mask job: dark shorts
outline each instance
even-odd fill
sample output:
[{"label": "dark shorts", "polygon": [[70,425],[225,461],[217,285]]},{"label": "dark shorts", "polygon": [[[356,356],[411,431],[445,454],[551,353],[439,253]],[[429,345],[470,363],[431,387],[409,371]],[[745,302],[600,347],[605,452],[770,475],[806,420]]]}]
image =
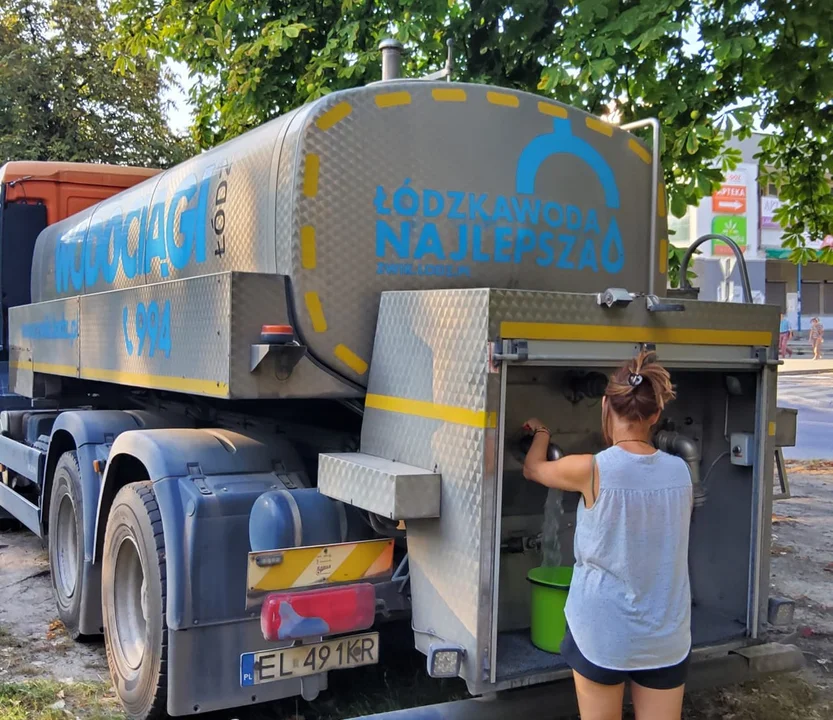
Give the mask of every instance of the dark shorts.
[{"label": "dark shorts", "polygon": [[606,669],[593,664],[583,656],[576,644],[568,627],[561,648],[561,655],[572,670],[590,681],[604,685],[619,685],[629,680],[643,687],[658,690],[670,690],[685,684],[690,662],[690,655],[678,665],[655,669],[636,671],[622,671]]}]

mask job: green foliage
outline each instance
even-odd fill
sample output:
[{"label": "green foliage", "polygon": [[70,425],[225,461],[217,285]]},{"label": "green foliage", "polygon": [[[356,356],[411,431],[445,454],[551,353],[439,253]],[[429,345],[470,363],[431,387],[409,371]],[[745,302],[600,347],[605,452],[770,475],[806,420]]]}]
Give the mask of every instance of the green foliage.
[{"label": "green foliage", "polygon": [[47,680],[33,680],[28,682],[10,683],[0,683],[0,717],[4,720],[66,720],[70,718],[82,716],[87,720],[121,720],[125,717],[119,708],[113,690],[108,683],[79,682],[70,684]]},{"label": "green foliage", "polygon": [[[680,288],[681,284],[681,272],[682,260],[688,248],[683,247],[679,247],[669,244],[668,255],[668,263],[667,272],[668,284],[670,288]],[[689,282],[693,281],[696,276],[692,268],[693,262],[689,264],[689,268],[686,274]],[[697,250],[694,255],[699,255],[701,251]]]},{"label": "green foliage", "polygon": [[833,59],[833,3],[827,0],[519,0],[509,4],[488,0],[390,0],[383,2],[350,0],[280,3],[256,0],[112,0],[118,29],[114,48],[126,54],[119,64],[124,71],[133,62],[160,62],[169,57],[186,63],[196,81],[191,94],[197,109],[194,138],[201,147],[213,145],[326,93],[380,79],[378,41],[392,35],[407,46],[406,75],[418,76],[443,66],[446,37],[455,40],[455,79],[493,84],[537,92],[623,123],[656,115],[662,122],[666,182],[671,212],[679,217],[715,189],[740,160],[740,152],[725,145],[730,135],[748,139],[756,117],[779,130],[761,160],[793,175],[778,175],[786,206],[782,213],[799,248],[810,235],[830,226],[833,210],[826,178],[832,168],[827,149],[833,126]]},{"label": "green foliage", "polygon": [[113,23],[103,14],[95,0],[0,0],[0,164],[10,160],[47,160],[122,163],[144,166],[166,166],[186,157],[192,150],[191,144],[175,137],[167,127],[159,94],[166,80],[158,69],[140,61],[132,61],[132,71],[123,78],[113,72],[113,60],[104,52],[104,44],[112,37]]}]

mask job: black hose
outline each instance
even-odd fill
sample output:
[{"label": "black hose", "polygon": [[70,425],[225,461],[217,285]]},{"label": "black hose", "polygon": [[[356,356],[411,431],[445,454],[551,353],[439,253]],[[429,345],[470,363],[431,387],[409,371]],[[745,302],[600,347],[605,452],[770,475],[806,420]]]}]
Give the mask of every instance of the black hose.
[{"label": "black hose", "polygon": [[733,252],[738,263],[739,270],[744,297],[744,302],[749,304],[753,303],[752,296],[751,286],[749,278],[747,266],[742,252],[737,243],[727,236],[718,234],[711,233],[703,236],[697,239],[687,250],[681,262],[680,271],[680,286],[683,291],[692,289],[687,277],[688,266],[694,253],[700,245],[710,240],[719,240],[727,244]]}]

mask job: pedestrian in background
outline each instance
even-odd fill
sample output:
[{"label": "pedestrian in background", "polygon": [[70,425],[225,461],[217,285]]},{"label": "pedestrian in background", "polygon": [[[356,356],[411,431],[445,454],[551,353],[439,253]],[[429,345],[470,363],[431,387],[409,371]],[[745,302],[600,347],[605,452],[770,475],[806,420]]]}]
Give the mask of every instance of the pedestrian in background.
[{"label": "pedestrian in background", "polygon": [[792,336],[792,332],[789,321],[785,314],[786,313],[781,312],[779,343],[779,356],[781,357],[792,356],[792,351],[788,348],[788,343]]},{"label": "pedestrian in background", "polygon": [[811,325],[809,337],[813,350],[813,359],[817,360],[822,358],[822,346],[824,338],[824,328],[818,317],[814,317],[811,321]]}]

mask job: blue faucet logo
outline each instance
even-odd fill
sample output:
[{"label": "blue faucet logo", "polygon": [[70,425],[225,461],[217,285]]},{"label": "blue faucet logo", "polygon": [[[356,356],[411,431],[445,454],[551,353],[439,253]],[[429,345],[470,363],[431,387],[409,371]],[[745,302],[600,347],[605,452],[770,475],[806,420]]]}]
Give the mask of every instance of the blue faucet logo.
[{"label": "blue faucet logo", "polygon": [[554,118],[553,131],[535,138],[523,150],[519,158],[516,171],[516,193],[523,195],[534,195],[537,174],[543,162],[555,155],[570,155],[583,161],[594,173],[602,186],[606,208],[618,211],[620,206],[619,193],[613,172],[600,153],[591,145],[584,140],[573,135],[570,123],[568,119]]}]

